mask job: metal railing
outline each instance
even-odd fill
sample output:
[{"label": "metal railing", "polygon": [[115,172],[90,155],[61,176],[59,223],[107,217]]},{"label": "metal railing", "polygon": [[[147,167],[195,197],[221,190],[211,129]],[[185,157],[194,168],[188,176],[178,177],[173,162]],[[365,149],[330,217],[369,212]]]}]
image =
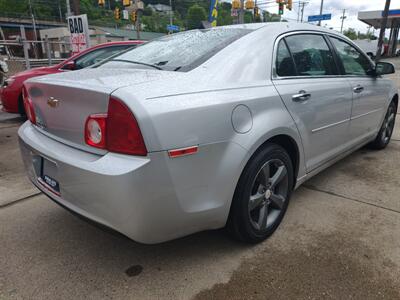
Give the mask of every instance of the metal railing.
[{"label": "metal railing", "polygon": [[9,66],[8,76],[13,75],[14,73],[33,68],[57,64],[67,58],[71,55],[71,46],[69,42],[61,41],[50,41],[47,37],[43,40],[27,40],[20,37],[14,40],[0,40],[0,58],[6,61]]}]

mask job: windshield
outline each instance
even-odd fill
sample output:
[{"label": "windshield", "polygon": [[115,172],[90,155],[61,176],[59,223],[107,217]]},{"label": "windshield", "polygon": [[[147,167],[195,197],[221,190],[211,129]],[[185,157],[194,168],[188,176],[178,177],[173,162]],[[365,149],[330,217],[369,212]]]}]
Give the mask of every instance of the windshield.
[{"label": "windshield", "polygon": [[113,57],[99,65],[99,67],[114,68],[148,68],[154,66],[164,70],[177,71],[188,71],[200,65],[226,46],[253,30],[238,28],[219,28],[217,29],[193,30],[165,36]]}]

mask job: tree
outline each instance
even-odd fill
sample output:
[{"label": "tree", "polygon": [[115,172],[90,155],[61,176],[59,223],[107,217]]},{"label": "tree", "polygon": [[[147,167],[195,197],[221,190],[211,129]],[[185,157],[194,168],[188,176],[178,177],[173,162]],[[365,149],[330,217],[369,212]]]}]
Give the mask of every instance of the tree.
[{"label": "tree", "polygon": [[252,12],[246,10],[244,14],[244,23],[252,23],[253,21],[253,16]]},{"label": "tree", "polygon": [[[150,15],[144,15],[141,17],[141,21],[143,25],[143,31],[158,32],[167,33],[167,26],[169,23],[169,15],[167,14],[163,14],[155,12],[151,12],[153,13]],[[181,28],[181,30],[183,29],[184,25],[183,21],[182,21],[177,13],[174,13],[173,19],[173,23]]]},{"label": "tree", "polygon": [[151,16],[153,14],[153,10],[148,6],[147,5],[144,9],[143,14],[143,16]]},{"label": "tree", "polygon": [[266,22],[280,22],[281,20],[281,16],[277,14],[273,14],[268,12],[269,11],[264,11],[263,14],[265,23]]},{"label": "tree", "polygon": [[188,10],[187,17],[187,25],[188,29],[195,29],[200,27],[202,21],[205,21],[207,18],[206,10],[202,7],[197,4],[192,5]]},{"label": "tree", "polygon": [[352,40],[356,40],[358,36],[356,30],[352,28],[348,28],[348,29],[343,31],[343,34]]},{"label": "tree", "polygon": [[359,31],[357,35],[358,40],[359,39],[363,39],[376,40],[377,38],[378,37],[374,36],[372,32],[362,33]]},{"label": "tree", "polygon": [[226,2],[222,2],[218,4],[218,10],[217,25],[220,26],[227,25],[231,25],[233,22],[233,18],[231,15],[231,10],[232,6],[231,3]]}]

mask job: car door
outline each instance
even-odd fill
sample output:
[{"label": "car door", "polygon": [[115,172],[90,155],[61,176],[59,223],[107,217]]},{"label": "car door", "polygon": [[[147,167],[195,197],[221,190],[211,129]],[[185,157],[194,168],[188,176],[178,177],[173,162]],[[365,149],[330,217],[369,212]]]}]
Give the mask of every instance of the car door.
[{"label": "car door", "polygon": [[353,92],[353,100],[350,127],[350,133],[354,142],[357,143],[361,140],[375,134],[379,127],[385,112],[385,108],[388,86],[380,77],[370,75],[373,66],[370,60],[358,49],[353,45],[346,41],[336,36],[329,36],[339,58],[342,70],[350,84]]},{"label": "car door", "polygon": [[298,127],[304,148],[307,172],[311,171],[344,150],[349,140],[348,132],[352,101],[352,92],[348,81],[339,75],[339,71],[336,60],[324,35],[317,33],[294,33],[282,37],[276,42],[275,59],[273,74],[273,83]]}]

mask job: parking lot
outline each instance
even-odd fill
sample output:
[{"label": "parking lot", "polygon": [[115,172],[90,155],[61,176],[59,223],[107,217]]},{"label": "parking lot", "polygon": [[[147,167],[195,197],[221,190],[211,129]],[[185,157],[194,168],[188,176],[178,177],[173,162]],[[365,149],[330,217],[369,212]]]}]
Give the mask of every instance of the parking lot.
[{"label": "parking lot", "polygon": [[[112,298],[135,299],[289,299],[325,299],[400,299],[400,115],[397,116],[396,130],[388,147],[381,152],[363,148],[308,181],[294,193],[283,223],[273,236],[261,245],[249,246],[231,240],[223,230],[204,232],[166,243],[149,246],[136,243],[124,237],[100,229],[79,219],[55,204],[33,187],[25,175],[18,149],[17,130],[21,123],[21,118],[0,112],[0,299],[105,299]],[[400,75],[396,72],[394,78],[400,88]],[[400,73],[400,59],[393,60]]]}]

